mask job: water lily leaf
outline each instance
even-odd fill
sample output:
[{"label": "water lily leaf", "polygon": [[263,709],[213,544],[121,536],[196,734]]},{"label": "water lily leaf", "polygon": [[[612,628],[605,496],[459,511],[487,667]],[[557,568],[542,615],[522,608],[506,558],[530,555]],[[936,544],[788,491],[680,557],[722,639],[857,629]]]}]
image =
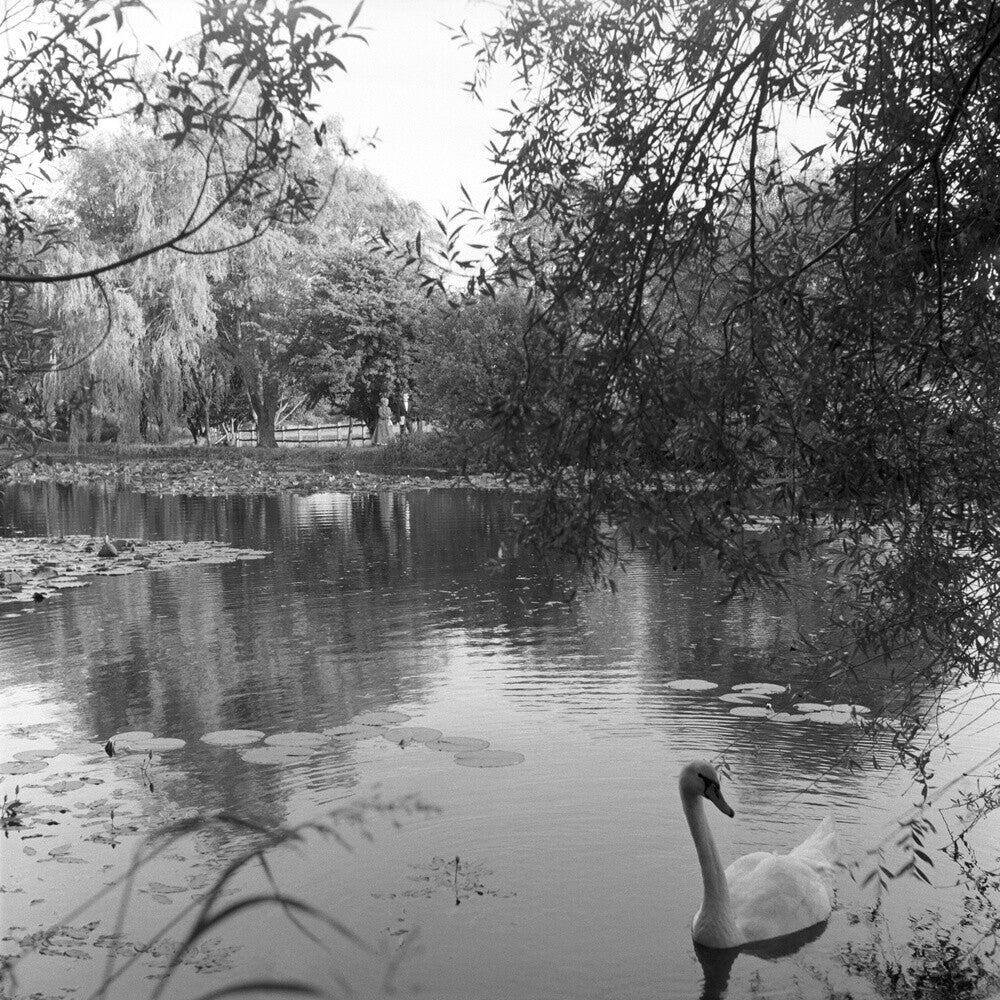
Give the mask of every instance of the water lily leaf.
[{"label": "water lily leaf", "polygon": [[46,786],[48,791],[57,794],[64,793],[68,791],[77,789],[84,786],[85,782],[78,779],[68,779],[54,782]]},{"label": "water lily leaf", "polygon": [[870,709],[866,706],[854,704],[835,704],[829,707],[831,712],[841,712],[852,713],[858,715],[870,714]]},{"label": "water lily leaf", "polygon": [[137,740],[119,748],[128,751],[145,753],[149,751],[164,752],[183,748],[186,744],[185,740],[177,738],[168,738],[163,737],[141,740]]},{"label": "water lily leaf", "polygon": [[260,741],[265,735],[264,731],[237,729],[214,731],[201,736],[201,741],[210,745],[229,747],[249,745]]},{"label": "water lily leaf", "polygon": [[13,759],[25,761],[34,760],[40,760],[52,757],[57,756],[58,752],[53,747],[39,750],[26,750],[17,752],[12,755]]},{"label": "water lily leaf", "polygon": [[121,742],[126,743],[130,743],[134,741],[150,739],[154,738],[154,734],[149,731],[126,731],[110,737],[111,742],[116,743]]},{"label": "water lily leaf", "polygon": [[459,752],[485,750],[490,746],[489,741],[480,738],[468,737],[444,737],[425,743],[428,748],[437,751]]},{"label": "water lily leaf", "polygon": [[358,725],[371,726],[378,726],[398,724],[411,720],[411,716],[398,711],[371,711],[358,714],[353,717],[351,722]]},{"label": "water lily leaf", "polygon": [[705,691],[714,689],[719,687],[718,683],[700,679],[679,679],[667,682],[664,686],[669,689],[691,691]]},{"label": "water lily leaf", "polygon": [[265,738],[264,743],[272,747],[284,747],[288,746],[315,747],[329,743],[329,737],[321,733],[315,732],[288,732],[271,735]]},{"label": "water lily leaf", "polygon": [[19,761],[15,760],[0,763],[0,774],[14,775],[35,773],[45,769],[48,765],[44,760],[28,761]]},{"label": "water lily leaf", "polygon": [[428,743],[440,739],[443,735],[441,731],[430,727],[412,726],[401,726],[385,730],[383,734],[386,739],[396,743],[405,742],[417,742]]},{"label": "water lily leaf", "polygon": [[730,710],[731,715],[747,718],[768,718],[772,713],[770,709],[760,706],[741,706]]},{"label": "water lily leaf", "polygon": [[800,712],[809,713],[828,710],[829,706],[825,704],[802,702],[804,703],[799,703],[794,706],[795,710]]},{"label": "water lily leaf", "polygon": [[755,693],[761,695],[768,695],[781,694],[787,692],[787,686],[768,682],[750,682],[733,685],[732,690],[747,693]]},{"label": "water lily leaf", "polygon": [[719,696],[719,700],[729,703],[733,703],[743,705],[747,705],[752,704],[753,698],[744,694],[734,693],[726,693]]},{"label": "water lily leaf", "polygon": [[515,765],[521,763],[525,760],[524,755],[518,752],[488,749],[456,753],[455,762],[461,766],[485,768],[490,767],[501,767]]},{"label": "water lily leaf", "polygon": [[785,712],[777,712],[767,717],[769,721],[783,723],[791,723],[807,721],[810,716],[803,713],[798,714]]},{"label": "water lily leaf", "polygon": [[806,715],[807,721],[812,721],[836,725],[850,725],[855,721],[855,717],[849,713],[841,712],[828,711],[813,712]]},{"label": "water lily leaf", "polygon": [[315,753],[315,747],[299,746],[270,746],[241,750],[238,755],[246,762],[256,764],[290,764],[307,758]]},{"label": "water lily leaf", "polygon": [[335,740],[343,742],[350,742],[373,738],[384,734],[384,728],[370,725],[357,725],[350,722],[341,726],[332,727],[322,730],[323,734]]}]

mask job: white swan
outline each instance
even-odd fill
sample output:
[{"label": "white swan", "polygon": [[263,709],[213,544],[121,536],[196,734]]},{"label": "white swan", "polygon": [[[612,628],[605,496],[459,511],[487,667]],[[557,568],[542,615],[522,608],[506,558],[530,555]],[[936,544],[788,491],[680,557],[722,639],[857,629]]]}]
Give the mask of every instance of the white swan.
[{"label": "white swan", "polygon": [[731,948],[795,933],[827,920],[832,910],[831,880],[840,854],[832,816],[828,816],[811,836],[785,856],[760,851],[740,857],[724,871],[705,816],[702,799],[706,798],[728,817],[736,815],[722,796],[717,771],[706,761],[694,761],[682,770],[679,781],[682,804],[696,847],[704,885],[703,903],[693,920],[692,935],[695,942],[714,948]]}]

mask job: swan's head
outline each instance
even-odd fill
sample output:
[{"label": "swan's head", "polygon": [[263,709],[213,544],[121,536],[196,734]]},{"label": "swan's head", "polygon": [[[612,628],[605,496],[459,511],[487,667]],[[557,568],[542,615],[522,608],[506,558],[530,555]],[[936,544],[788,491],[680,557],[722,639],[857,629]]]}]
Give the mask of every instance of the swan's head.
[{"label": "swan's head", "polygon": [[681,772],[679,783],[682,797],[694,798],[702,796],[710,801],[727,816],[732,817],[736,814],[722,796],[719,776],[714,766],[706,761],[699,760],[690,763]]}]

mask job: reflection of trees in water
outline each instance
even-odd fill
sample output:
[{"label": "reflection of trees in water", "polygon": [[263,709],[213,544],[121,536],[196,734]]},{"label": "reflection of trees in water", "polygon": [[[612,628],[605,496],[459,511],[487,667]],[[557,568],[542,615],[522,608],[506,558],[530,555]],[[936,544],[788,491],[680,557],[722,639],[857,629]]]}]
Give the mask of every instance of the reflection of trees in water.
[{"label": "reflection of trees in water", "polygon": [[[683,746],[710,724],[714,735],[705,752],[732,743],[746,753],[756,752],[760,722],[735,718],[715,697],[687,701],[663,686],[677,676],[709,677],[722,685],[785,676],[789,634],[822,618],[823,608],[812,598],[789,604],[767,597],[718,605],[719,588],[709,574],[674,575],[637,561],[620,581],[619,594],[581,590],[571,605],[562,600],[563,591],[523,561],[494,563],[512,516],[509,498],[467,491],[344,494],[312,497],[163,498],[74,487],[32,486],[11,489],[7,512],[35,530],[41,521],[68,532],[89,531],[106,515],[110,534],[139,537],[210,538],[273,551],[264,562],[170,570],[99,581],[93,587],[56,597],[20,628],[28,655],[25,672],[59,684],[98,734],[136,727],[192,738],[217,728],[310,729],[345,720],[360,710],[421,701],[443,662],[485,652],[504,655],[503,678],[511,700],[560,702],[569,710],[589,711],[610,694],[629,697],[638,719],[671,720],[671,732]],[[800,738],[798,726],[768,727],[768,748],[810,765],[842,752],[850,734],[831,730],[819,749]],[[822,678],[796,684],[812,700],[845,697]],[[877,706],[874,690],[855,689],[851,698]],[[236,765],[226,780],[246,771]]]},{"label": "reflection of trees in water", "polygon": [[[717,698],[735,683],[765,680],[791,684],[789,693],[771,697],[775,711],[791,711],[794,701],[854,702],[879,710],[886,696],[885,668],[875,665],[853,682],[810,674],[793,649],[797,631],[821,628],[828,610],[820,598],[804,587],[795,602],[771,594],[719,603],[728,590],[711,572],[690,571],[680,576],[638,559],[620,580],[616,595],[602,590],[581,591],[570,608],[551,601],[526,609],[524,627],[506,637],[517,650],[503,674],[505,695],[516,703],[553,704],[582,718],[601,713],[612,699],[619,718],[624,703],[634,712],[636,728],[658,730],[677,761],[723,753],[747,789],[773,786],[782,773],[814,775],[829,771],[823,786],[858,785],[875,756],[881,768],[893,758],[891,731],[868,735],[858,727],[802,722],[781,724],[730,715],[733,706]],[[678,692],[666,686],[676,678],[700,678],[718,683],[719,689],[701,693]]]},{"label": "reflection of trees in water", "polygon": [[[162,733],[196,736],[209,729],[247,726],[279,728],[344,719],[366,707],[419,699],[423,685],[414,655],[441,590],[455,592],[455,575],[477,572],[487,550],[499,547],[500,517],[482,517],[483,502],[465,499],[443,525],[441,500],[423,492],[414,498],[398,494],[351,495],[336,521],[312,524],[302,516],[302,501],[292,496],[207,499],[120,494],[106,498],[101,490],[41,485],[11,489],[7,513],[36,532],[45,526],[70,533],[89,531],[107,509],[111,534],[136,537],[205,537],[273,549],[274,555],[263,562],[173,570],[98,581],[90,588],[56,597],[19,630],[29,656],[28,673],[61,684],[68,697],[85,704],[88,724],[101,734],[141,724]],[[404,598],[392,592],[402,579],[409,581]],[[392,641],[384,642],[384,627],[392,627]]]}]

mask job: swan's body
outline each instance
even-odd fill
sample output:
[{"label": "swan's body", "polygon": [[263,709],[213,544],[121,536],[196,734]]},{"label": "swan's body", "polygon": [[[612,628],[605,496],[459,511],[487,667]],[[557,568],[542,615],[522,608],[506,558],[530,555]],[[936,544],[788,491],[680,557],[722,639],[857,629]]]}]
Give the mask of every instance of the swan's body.
[{"label": "swan's body", "polygon": [[716,948],[730,948],[791,934],[827,920],[832,910],[831,879],[837,863],[839,850],[832,817],[828,816],[811,836],[785,856],[759,851],[740,858],[724,870],[704,813],[702,798],[707,798],[729,817],[735,815],[722,796],[717,773],[709,763],[697,760],[683,769],[680,780],[682,804],[695,843],[704,883],[703,903],[693,920],[692,935],[697,943]]}]

